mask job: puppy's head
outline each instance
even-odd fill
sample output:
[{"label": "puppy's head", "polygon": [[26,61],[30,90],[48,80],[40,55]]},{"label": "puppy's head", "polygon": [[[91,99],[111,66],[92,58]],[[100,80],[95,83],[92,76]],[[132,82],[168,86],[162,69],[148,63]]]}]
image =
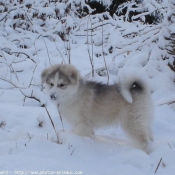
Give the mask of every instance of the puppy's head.
[{"label": "puppy's head", "polygon": [[63,65],[59,64],[60,65],[55,65],[50,67],[46,69],[42,72],[41,77],[42,83],[46,85],[46,89],[49,93],[50,96],[52,100],[59,100],[62,98],[66,98],[71,95],[76,91],[78,87],[79,77],[79,73],[77,69],[73,66],[68,64]]}]

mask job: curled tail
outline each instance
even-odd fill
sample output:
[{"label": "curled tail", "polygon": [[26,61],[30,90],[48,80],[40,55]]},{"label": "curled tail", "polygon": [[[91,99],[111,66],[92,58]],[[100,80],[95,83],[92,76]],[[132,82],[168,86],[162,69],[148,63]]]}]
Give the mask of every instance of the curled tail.
[{"label": "curled tail", "polygon": [[134,71],[128,70],[130,71],[121,71],[119,75],[119,79],[120,91],[125,100],[129,103],[132,103],[133,101],[133,93],[139,93],[137,94],[148,93],[150,91],[149,88],[147,77],[148,76],[145,76],[143,72],[139,72],[135,70]]}]

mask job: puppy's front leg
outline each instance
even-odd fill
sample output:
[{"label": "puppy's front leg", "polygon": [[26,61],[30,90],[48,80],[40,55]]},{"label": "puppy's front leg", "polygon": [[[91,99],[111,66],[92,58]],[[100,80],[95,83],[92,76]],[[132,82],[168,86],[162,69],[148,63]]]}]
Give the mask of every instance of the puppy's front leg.
[{"label": "puppy's front leg", "polygon": [[81,136],[85,136],[90,137],[94,135],[94,132],[92,127],[87,124],[83,122],[78,122],[80,123],[75,124],[73,130],[73,132],[77,135]]}]

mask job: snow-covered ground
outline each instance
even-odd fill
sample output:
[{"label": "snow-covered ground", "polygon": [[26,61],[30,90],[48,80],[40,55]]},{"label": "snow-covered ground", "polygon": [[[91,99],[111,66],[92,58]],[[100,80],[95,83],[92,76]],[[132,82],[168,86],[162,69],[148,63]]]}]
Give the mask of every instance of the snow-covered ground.
[{"label": "snow-covered ground", "polygon": [[[175,73],[168,67],[168,62],[172,62],[172,58],[166,59],[167,55],[165,49],[161,49],[168,43],[163,38],[168,35],[167,27],[173,32],[175,32],[174,24],[160,24],[153,26],[149,25],[145,26],[136,21],[132,23],[125,22],[120,19],[111,19],[101,22],[102,16],[98,15],[90,20],[86,17],[82,20],[74,18],[68,17],[63,20],[67,21],[64,27],[73,27],[71,35],[69,33],[67,42],[62,41],[60,37],[54,33],[52,26],[56,26],[60,31],[63,26],[58,25],[56,20],[50,19],[46,20],[45,32],[42,31],[37,22],[33,21],[34,30],[38,31],[38,34],[17,27],[14,29],[11,25],[12,20],[9,18],[5,24],[0,26],[2,33],[0,36],[0,139],[0,174],[72,174],[95,175],[151,175],[155,174],[160,175],[175,175],[175,102]],[[93,138],[80,137],[71,133],[70,127],[63,117],[62,123],[56,108],[50,101],[46,94],[42,90],[40,75],[43,69],[53,64],[64,63],[69,61],[69,54],[71,64],[75,65],[85,79],[92,79],[99,82],[108,83],[106,68],[106,64],[109,70],[109,84],[117,82],[118,74],[121,70],[127,70],[134,69],[145,73],[148,77],[151,88],[151,92],[155,107],[155,113],[153,125],[154,141],[152,144],[152,153],[148,154],[132,146],[129,140],[120,128],[109,127],[98,130]],[[93,65],[96,72],[93,78],[91,73],[92,69],[90,58],[93,54]],[[55,13],[48,7],[46,13]],[[93,28],[93,33],[86,31]],[[113,50],[109,55],[109,49]],[[42,107],[44,103],[46,107]]]},{"label": "snow-covered ground", "polygon": [[[153,144],[153,152],[148,155],[144,152],[135,148],[130,144],[129,140],[125,135],[120,128],[104,128],[96,132],[96,136],[92,138],[79,137],[72,134],[69,126],[63,118],[64,132],[60,118],[54,105],[50,103],[49,99],[43,95],[45,98],[47,108],[52,118],[59,137],[57,141],[55,132],[45,108],[40,106],[35,100],[29,100],[23,101],[24,97],[19,90],[11,89],[5,89],[1,90],[0,105],[0,167],[1,172],[12,174],[33,173],[42,173],[47,174],[52,173],[59,174],[74,173],[88,175],[118,174],[127,175],[132,174],[136,175],[155,174],[156,169],[160,160],[161,162],[156,173],[162,175],[170,174],[174,175],[175,169],[175,108],[174,104],[168,105],[166,103],[173,100],[173,95],[175,91],[175,86],[170,77],[174,75],[166,65],[162,63],[162,71],[156,70],[154,64],[150,63],[144,69],[153,76],[150,79],[152,89],[152,96],[155,103],[155,117],[153,126],[154,136],[155,140]],[[72,48],[72,56],[71,60],[79,69],[82,75],[84,76],[91,71],[88,55],[85,55],[86,48],[80,45]],[[116,66],[124,63],[126,68],[135,66],[135,69],[142,69],[137,66],[138,61],[124,60],[121,57],[120,64],[116,61]],[[96,75],[96,81],[103,81],[107,79]],[[48,48],[51,55],[57,52],[51,47]],[[100,67],[101,61],[98,57],[95,64]],[[42,69],[38,69],[38,85],[40,82],[39,77]],[[118,77],[111,74],[111,81]],[[153,60],[155,64],[161,64],[161,61]],[[43,49],[42,58],[48,57],[44,55],[45,50]],[[26,73],[26,81],[29,75]],[[61,59],[57,57],[59,63]],[[21,90],[25,92],[26,90]]]}]

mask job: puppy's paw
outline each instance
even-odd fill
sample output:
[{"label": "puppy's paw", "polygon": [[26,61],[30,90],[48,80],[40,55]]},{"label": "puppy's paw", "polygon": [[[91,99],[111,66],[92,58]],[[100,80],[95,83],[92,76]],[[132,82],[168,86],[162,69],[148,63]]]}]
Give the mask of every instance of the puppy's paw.
[{"label": "puppy's paw", "polygon": [[79,124],[78,124],[74,126],[73,133],[75,133],[77,135],[81,136],[92,137],[94,135],[94,131],[93,130],[89,125],[85,124],[81,124],[83,123]]}]

